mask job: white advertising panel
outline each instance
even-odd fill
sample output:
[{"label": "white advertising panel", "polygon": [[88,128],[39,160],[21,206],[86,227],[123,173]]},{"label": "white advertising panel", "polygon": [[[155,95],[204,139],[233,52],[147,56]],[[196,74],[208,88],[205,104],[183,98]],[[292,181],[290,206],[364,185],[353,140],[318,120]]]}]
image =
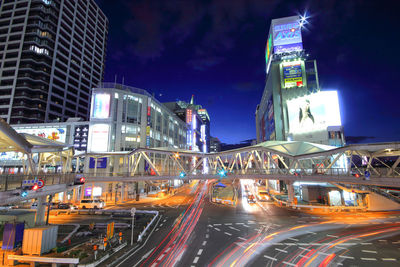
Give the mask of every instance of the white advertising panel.
[{"label": "white advertising panel", "polygon": [[15,129],[16,132],[21,133],[25,133],[37,136],[56,141],[65,143],[66,139],[66,127],[54,128],[35,127],[37,128],[25,128]]},{"label": "white advertising panel", "polygon": [[315,131],[326,130],[328,126],[340,126],[341,124],[340,110],[337,91],[320,91],[320,92],[287,101],[289,121],[289,127],[290,133],[295,134],[311,132]]},{"label": "white advertising panel", "polygon": [[110,126],[106,124],[94,124],[93,126],[91,125],[89,129],[90,133],[90,151],[95,152],[107,152],[108,150],[108,142],[109,138]]}]

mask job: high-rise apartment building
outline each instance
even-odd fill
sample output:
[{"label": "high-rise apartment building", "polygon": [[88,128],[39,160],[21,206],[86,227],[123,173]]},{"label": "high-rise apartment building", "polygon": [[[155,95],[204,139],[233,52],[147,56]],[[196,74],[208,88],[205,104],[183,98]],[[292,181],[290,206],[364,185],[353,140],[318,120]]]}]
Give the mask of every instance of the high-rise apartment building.
[{"label": "high-rise apartment building", "polygon": [[108,30],[108,20],[97,5],[94,0],[77,1],[73,0],[2,0],[0,8],[0,117],[12,124],[64,121],[71,117],[80,117],[87,120],[90,113],[91,89],[99,85],[103,78]]}]

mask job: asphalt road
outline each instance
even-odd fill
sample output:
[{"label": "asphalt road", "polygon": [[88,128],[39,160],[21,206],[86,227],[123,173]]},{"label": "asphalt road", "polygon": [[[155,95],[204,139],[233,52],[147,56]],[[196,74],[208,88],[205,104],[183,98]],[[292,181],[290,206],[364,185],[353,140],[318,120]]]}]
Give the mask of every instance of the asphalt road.
[{"label": "asphalt road", "polygon": [[[284,208],[269,202],[247,203],[245,195],[239,192],[237,207],[216,204],[209,201],[209,185],[204,181],[196,186],[169,198],[146,205],[146,209],[156,209],[160,211],[160,217],[145,240],[134,247],[116,260],[105,262],[103,266],[341,266],[400,266],[400,214],[392,213],[341,213],[324,215],[308,214]],[[129,208],[133,204],[126,204],[120,208]]]}]

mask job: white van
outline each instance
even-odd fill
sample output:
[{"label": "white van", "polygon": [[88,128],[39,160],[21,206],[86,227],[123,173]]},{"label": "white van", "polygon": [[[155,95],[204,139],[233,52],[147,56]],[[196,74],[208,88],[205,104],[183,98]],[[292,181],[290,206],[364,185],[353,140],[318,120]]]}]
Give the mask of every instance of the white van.
[{"label": "white van", "polygon": [[99,199],[84,199],[82,200],[81,200],[79,205],[79,209],[101,209],[105,207],[105,203],[103,200]]}]

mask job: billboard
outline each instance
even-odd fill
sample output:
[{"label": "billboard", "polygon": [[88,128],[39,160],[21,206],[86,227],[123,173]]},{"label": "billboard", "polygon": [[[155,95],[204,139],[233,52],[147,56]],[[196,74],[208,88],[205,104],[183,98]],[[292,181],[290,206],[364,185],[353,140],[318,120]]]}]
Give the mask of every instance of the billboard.
[{"label": "billboard", "polygon": [[268,74],[272,59],[272,55],[273,47],[272,40],[273,38],[271,33],[268,38],[265,52],[266,68],[266,74],[267,72]]},{"label": "billboard", "polygon": [[300,87],[304,86],[303,79],[303,73],[302,68],[303,62],[301,61],[293,61],[291,62],[285,62],[281,63],[281,77],[282,87],[285,88]]},{"label": "billboard", "polygon": [[90,130],[90,151],[103,152],[107,152],[108,150],[108,146],[110,126],[106,124],[94,124],[94,125],[90,127],[89,132]]},{"label": "billboard", "polygon": [[301,51],[303,48],[302,43],[301,28],[299,22],[300,19],[299,16],[291,16],[293,17],[288,17],[277,19],[272,20],[271,26],[272,26],[273,42],[274,54],[286,53],[296,51]]},{"label": "billboard", "polygon": [[96,118],[103,119],[108,118],[110,114],[110,104],[111,98],[110,94],[104,93],[95,93],[92,102],[92,118]]},{"label": "billboard", "polygon": [[74,136],[74,146],[75,150],[81,151],[85,151],[87,150],[87,146],[89,133],[89,125],[79,125],[75,127]]},{"label": "billboard", "polygon": [[315,131],[326,130],[328,126],[341,126],[341,121],[338,97],[337,91],[321,91],[319,92],[287,101],[289,124],[289,132],[293,134],[298,134],[311,132]]},{"label": "billboard", "polygon": [[19,133],[25,133],[33,135],[52,140],[65,143],[66,139],[66,127],[57,127],[59,128],[53,127],[46,128],[44,127],[33,127],[31,128],[19,128],[21,129],[16,128],[15,131]]}]

